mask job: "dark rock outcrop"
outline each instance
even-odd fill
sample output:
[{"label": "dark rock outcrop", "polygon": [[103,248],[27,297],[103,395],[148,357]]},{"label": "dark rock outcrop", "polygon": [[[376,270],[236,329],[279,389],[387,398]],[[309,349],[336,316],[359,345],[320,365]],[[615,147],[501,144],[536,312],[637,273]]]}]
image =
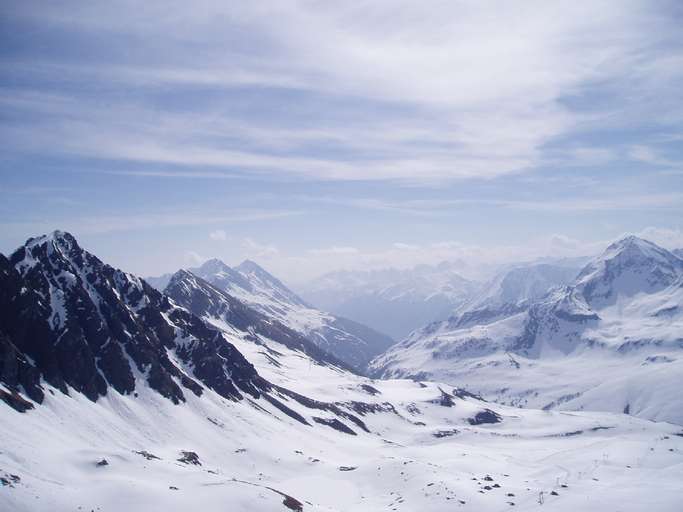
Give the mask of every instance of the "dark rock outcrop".
[{"label": "dark rock outcrop", "polygon": [[240,331],[250,333],[258,343],[257,335],[277,342],[293,350],[299,350],[321,364],[329,364],[349,369],[348,365],[321,349],[307,338],[278,321],[268,317],[224,291],[186,270],[180,270],[173,275],[164,291],[174,302],[201,318],[212,318],[231,326]]},{"label": "dark rock outcrop", "polygon": [[[240,399],[243,392],[257,398],[269,385],[259,377],[253,366],[224,337],[208,327],[197,317],[176,305],[141,279],[111,267],[81,248],[73,236],[63,232],[55,232],[49,235],[31,239],[8,259],[0,255],[0,381],[12,391],[22,389],[30,400],[40,403],[44,397],[40,379],[65,393],[74,390],[94,401],[112,388],[123,395],[133,393],[139,380],[145,380],[150,387],[175,403],[184,402],[186,391],[200,396],[204,385],[228,399]],[[28,408],[14,397],[3,396],[3,400],[19,410]]]}]

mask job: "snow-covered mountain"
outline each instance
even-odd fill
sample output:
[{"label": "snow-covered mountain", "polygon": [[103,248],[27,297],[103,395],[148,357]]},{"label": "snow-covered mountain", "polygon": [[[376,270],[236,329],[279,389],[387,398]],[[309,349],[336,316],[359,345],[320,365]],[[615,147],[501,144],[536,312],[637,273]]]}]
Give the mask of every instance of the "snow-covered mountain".
[{"label": "snow-covered mountain", "polygon": [[290,329],[271,317],[267,317],[188,271],[180,270],[171,277],[165,289],[165,294],[175,302],[211,325],[231,333],[238,331],[252,335],[254,342],[259,339],[255,336],[260,335],[277,342],[291,349],[302,352],[319,364],[332,364],[343,367],[343,363],[321,349],[314,343],[299,333]]},{"label": "snow-covered mountain", "polygon": [[309,305],[288,288],[280,281],[254,262],[248,260],[233,268],[216,259],[212,259],[197,268],[189,269],[191,273],[202,279],[221,291],[237,299],[268,318],[274,319],[290,329],[308,338],[322,350],[331,354],[338,359],[358,369],[363,369],[371,359],[391,346],[394,342],[391,338],[356,322],[321,311]]},{"label": "snow-covered mountain", "polygon": [[538,299],[546,295],[551,288],[571,283],[577,275],[580,269],[572,266],[562,266],[542,263],[540,264],[526,264],[513,267],[499,273],[489,282],[480,289],[470,300],[463,304],[452,313],[456,315],[460,315],[466,312],[485,310],[496,310],[507,304],[513,304],[522,305]]},{"label": "snow-covered mountain", "polygon": [[[678,510],[683,472],[683,439],[680,426],[646,421],[620,414],[521,410],[485,402],[463,390],[436,383],[402,380],[374,381],[349,372],[306,352],[305,342],[273,319],[258,313],[190,273],[177,272],[168,285],[186,308],[134,276],[110,267],[80,247],[72,236],[58,232],[30,240],[9,258],[0,258],[0,510],[23,512],[75,510],[203,510],[268,511],[483,510],[536,510],[541,502],[556,510]],[[210,324],[187,309],[201,311]]]},{"label": "snow-covered mountain", "polygon": [[469,310],[442,322],[432,324],[420,330],[373,361],[371,368],[374,374],[386,377],[411,376],[466,384],[467,388],[499,402],[540,408],[587,409],[622,411],[648,418],[671,421],[683,424],[683,400],[677,390],[683,373],[683,261],[665,249],[636,237],[628,237],[609,246],[604,253],[587,264],[571,285],[553,289],[544,298],[528,303],[508,303],[497,307]]},{"label": "snow-covered mountain", "polygon": [[462,277],[459,273],[460,264],[444,262],[436,266],[420,265],[407,270],[391,269],[368,271],[342,271],[326,274],[307,284],[301,291],[305,298],[315,305],[370,326],[397,339],[402,339],[414,330],[428,323],[446,318],[457,308],[470,300],[479,288],[479,283]]},{"label": "snow-covered mountain", "polygon": [[135,276],[110,267],[80,247],[72,234],[56,231],[48,235],[30,239],[8,258],[0,257],[0,265],[2,320],[1,324],[3,361],[1,379],[6,388],[0,395],[5,402],[20,411],[34,406],[22,396],[22,392],[35,403],[42,403],[46,397],[44,390],[46,385],[63,393],[78,392],[94,402],[114,390],[124,396],[136,394],[140,386],[145,386],[174,403],[185,402],[189,394],[200,396],[209,388],[225,399],[242,400],[245,396],[280,403],[271,395],[273,389],[224,336]]}]

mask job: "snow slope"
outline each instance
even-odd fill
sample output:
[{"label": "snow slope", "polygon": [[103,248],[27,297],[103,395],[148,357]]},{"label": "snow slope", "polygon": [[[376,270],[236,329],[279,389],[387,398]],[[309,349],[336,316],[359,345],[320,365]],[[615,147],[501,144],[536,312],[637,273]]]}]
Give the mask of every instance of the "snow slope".
[{"label": "snow slope", "polygon": [[678,392],[683,374],[683,261],[664,249],[635,237],[627,237],[611,246],[582,270],[572,285],[553,289],[542,299],[526,304],[515,303],[465,312],[446,321],[427,326],[377,358],[371,366],[375,376],[428,378],[465,386],[487,398],[508,404],[542,408],[606,410],[683,424],[683,400]]},{"label": "snow slope", "polygon": [[321,311],[309,305],[277,279],[255,263],[247,260],[234,268],[229,267],[219,260],[214,259],[208,261],[198,268],[188,269],[194,274],[220,290],[236,298],[267,317],[274,318],[284,325],[308,338],[320,348],[355,368],[363,369],[372,358],[385,350],[395,342],[391,338],[356,322]]},{"label": "snow slope", "polygon": [[[119,511],[167,510],[238,511],[413,511],[474,510],[538,510],[539,500],[556,511],[644,510],[675,511],[680,508],[680,482],[683,477],[683,439],[680,427],[607,413],[570,413],[512,409],[456,394],[443,385],[405,381],[374,381],[314,364],[310,369],[284,348],[285,368],[273,369],[268,379],[283,371],[282,385],[297,380],[298,391],[331,399],[376,404],[378,411],[361,416],[370,431],[349,435],[327,427],[306,426],[271,409],[265,411],[246,402],[226,401],[211,391],[177,405],[142,387],[137,397],[113,392],[93,403],[75,392],[70,398],[56,391],[34,410],[21,414],[0,403],[2,450],[0,454],[0,474],[11,484],[0,488],[0,509],[21,512],[80,510]],[[469,424],[483,406],[501,416],[500,423]],[[201,465],[180,462],[184,452],[195,452]],[[254,357],[258,372],[266,371]],[[96,465],[105,458],[107,466]]]}]

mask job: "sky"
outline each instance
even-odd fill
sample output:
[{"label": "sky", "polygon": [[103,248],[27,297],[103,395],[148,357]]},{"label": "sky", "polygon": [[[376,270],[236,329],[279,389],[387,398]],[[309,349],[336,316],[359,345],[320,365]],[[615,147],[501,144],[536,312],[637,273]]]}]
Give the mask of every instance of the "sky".
[{"label": "sky", "polygon": [[371,0],[348,1],[41,2],[4,0],[0,7],[0,252],[10,253],[28,238],[57,229],[68,230],[104,261],[140,275],[160,275],[216,256],[231,265],[250,257],[289,282],[301,282],[331,270],[400,267],[450,260],[487,264],[549,256],[592,254],[625,233],[635,233],[670,248],[683,246],[683,5],[677,1],[552,1],[494,2]]}]

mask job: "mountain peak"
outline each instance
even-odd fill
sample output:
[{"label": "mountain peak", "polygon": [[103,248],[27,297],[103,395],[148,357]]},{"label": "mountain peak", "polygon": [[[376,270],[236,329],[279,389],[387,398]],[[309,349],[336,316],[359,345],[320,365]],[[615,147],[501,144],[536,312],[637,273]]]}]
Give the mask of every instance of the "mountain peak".
[{"label": "mountain peak", "polygon": [[649,241],[636,236],[630,235],[612,244],[599,256],[586,265],[577,278],[576,285],[583,290],[584,295],[589,301],[595,298],[607,299],[617,294],[631,295],[641,292],[649,292],[669,286],[683,275],[683,261],[667,250]]},{"label": "mountain peak", "polygon": [[258,264],[252,260],[246,259],[239,264],[235,269],[242,272],[252,272],[256,273],[269,274],[265,269]]},{"label": "mountain peak", "polygon": [[71,233],[60,230],[55,230],[47,234],[34,237],[28,239],[25,244],[26,247],[33,247],[52,242],[58,246],[71,249],[72,248],[79,248],[76,238]]},{"label": "mountain peak", "polygon": [[269,295],[274,294],[292,304],[305,305],[305,302],[276,277],[252,260],[247,259],[234,268],[236,271],[245,277],[250,284],[264,291]]},{"label": "mountain peak", "polygon": [[191,272],[185,269],[180,269],[172,274],[169,280],[169,284],[183,281],[189,279],[196,277]]},{"label": "mountain peak", "polygon": [[669,266],[671,265],[675,266],[677,258],[669,251],[652,242],[633,235],[629,235],[611,244],[598,259],[603,261],[614,260],[623,260],[631,263],[648,260]]},{"label": "mountain peak", "polygon": [[659,250],[663,249],[652,242],[634,235],[628,235],[614,242],[607,248],[605,252],[616,250],[624,250],[633,249],[648,250],[652,249]]},{"label": "mountain peak", "polygon": [[48,234],[30,238],[11,255],[9,259],[14,266],[20,265],[23,268],[29,268],[34,266],[40,262],[51,265],[66,265],[73,260],[81,261],[85,251],[79,246],[75,237],[66,231],[56,230]]},{"label": "mountain peak", "polygon": [[221,260],[217,258],[213,258],[204,262],[199,268],[203,272],[209,274],[213,274],[228,271],[232,269]]}]

